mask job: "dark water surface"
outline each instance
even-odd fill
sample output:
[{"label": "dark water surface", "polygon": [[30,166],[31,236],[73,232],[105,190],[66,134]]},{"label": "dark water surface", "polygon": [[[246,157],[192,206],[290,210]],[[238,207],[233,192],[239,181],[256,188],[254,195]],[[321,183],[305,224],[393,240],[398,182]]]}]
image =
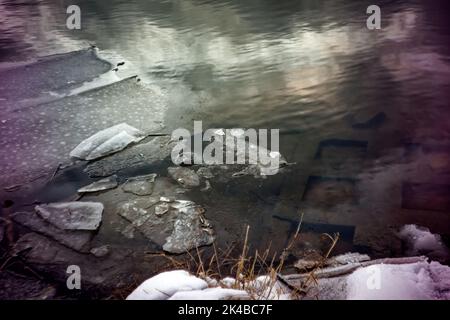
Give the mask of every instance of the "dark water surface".
[{"label": "dark water surface", "polygon": [[[76,1],[82,10],[82,30],[67,30],[65,9],[72,1],[19,1],[0,0],[0,62],[5,63],[23,61],[50,54],[77,50],[94,43],[105,57],[119,57],[126,62],[127,74],[138,74],[144,82],[156,85],[180,85],[189,90],[175,91],[166,125],[169,130],[180,126],[191,127],[194,120],[203,120],[203,127],[280,128],[281,153],[294,165],[290,173],[252,190],[251,183],[222,186],[211,197],[215,205],[208,210],[220,210],[238,229],[248,222],[255,228],[254,243],[277,241],[283,244],[298,219],[298,209],[304,210],[306,230],[317,232],[340,232],[344,240],[359,249],[384,254],[390,251],[389,228],[414,223],[431,228],[433,232],[450,235],[450,109],[450,63],[448,5],[446,1],[378,1],[382,11],[382,30],[369,31],[366,27],[366,8],[372,1],[312,1],[300,0],[278,1],[144,1]],[[200,103],[186,108],[183,104],[189,94],[201,96]]]}]

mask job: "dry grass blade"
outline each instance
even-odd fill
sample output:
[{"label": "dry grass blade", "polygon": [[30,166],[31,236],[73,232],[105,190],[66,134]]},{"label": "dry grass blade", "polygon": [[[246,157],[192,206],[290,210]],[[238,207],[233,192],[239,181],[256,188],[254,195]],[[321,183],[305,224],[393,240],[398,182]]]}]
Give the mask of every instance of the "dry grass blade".
[{"label": "dry grass blade", "polygon": [[[236,275],[235,279],[238,280],[235,282],[238,289],[240,287],[240,283],[239,279],[243,276],[242,275],[245,265],[247,248],[248,236],[250,227],[251,226],[247,225],[244,243],[243,247],[242,252],[237,265]],[[245,283],[243,283],[242,289],[245,289]]]}]

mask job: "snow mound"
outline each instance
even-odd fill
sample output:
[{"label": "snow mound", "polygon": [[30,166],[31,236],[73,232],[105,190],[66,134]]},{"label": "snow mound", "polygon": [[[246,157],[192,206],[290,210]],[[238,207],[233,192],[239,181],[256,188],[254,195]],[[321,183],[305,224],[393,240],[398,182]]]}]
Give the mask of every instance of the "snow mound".
[{"label": "snow mound", "polygon": [[428,228],[420,227],[412,224],[403,226],[398,234],[399,237],[405,242],[407,247],[406,254],[411,256],[418,255],[426,255],[433,259],[445,261],[449,255],[449,250],[443,243],[440,235],[436,234],[432,234]]},{"label": "snow mound", "polygon": [[165,272],[157,275],[145,281],[134,290],[127,298],[127,300],[165,300],[170,298],[178,292],[200,290],[207,288],[207,283],[203,280],[196,277],[183,270],[174,270],[176,271]]},{"label": "snow mound", "polygon": [[291,294],[291,290],[286,288],[285,286],[278,281],[274,281],[270,276],[265,275],[258,277],[254,280],[249,283],[249,287],[256,297],[261,300],[288,300],[292,299]]},{"label": "snow mound", "polygon": [[450,267],[442,265],[437,262],[433,262],[429,263],[424,261],[410,264],[395,265],[393,264],[378,264],[359,269],[355,271],[347,277],[347,300],[419,300],[442,299],[450,299]]},{"label": "snow mound", "polygon": [[128,296],[126,300],[214,300],[237,299],[250,299],[251,297],[261,300],[283,300],[291,298],[289,290],[277,281],[275,281],[269,276],[261,276],[250,282],[246,286],[246,290],[242,290],[233,288],[236,283],[235,279],[230,277],[224,279],[220,281],[221,287],[216,280],[206,277],[206,281],[190,274],[187,271],[179,270],[162,273],[145,281]]},{"label": "snow mound", "polygon": [[145,138],[144,133],[137,129],[125,123],[122,123],[98,132],[80,143],[76,148],[71,151],[70,156],[76,158],[87,160],[93,160],[122,150],[130,144],[138,142]]},{"label": "snow mound", "polygon": [[239,298],[243,299],[248,298],[248,293],[242,290],[230,289],[218,287],[215,288],[208,288],[203,290],[185,291],[181,291],[174,294],[169,300],[223,300],[233,298]]},{"label": "snow mound", "polygon": [[322,278],[318,277],[316,285],[310,288],[304,297],[292,293],[291,288],[284,284],[287,280],[292,286],[299,288],[303,283],[303,278],[296,282],[294,277],[299,275],[284,276],[282,283],[277,279],[267,275],[259,277],[245,284],[245,290],[236,289],[236,279],[228,277],[218,281],[211,279],[203,280],[181,270],[162,273],[142,283],[127,299],[132,300],[144,299],[149,300],[205,300],[228,299],[280,300],[301,298],[305,299],[338,300],[344,299],[351,300],[450,300],[450,267],[436,262],[429,262],[424,258],[411,263],[406,262],[408,258],[389,258],[369,261],[364,263],[374,263],[364,266],[358,262],[354,272]]}]

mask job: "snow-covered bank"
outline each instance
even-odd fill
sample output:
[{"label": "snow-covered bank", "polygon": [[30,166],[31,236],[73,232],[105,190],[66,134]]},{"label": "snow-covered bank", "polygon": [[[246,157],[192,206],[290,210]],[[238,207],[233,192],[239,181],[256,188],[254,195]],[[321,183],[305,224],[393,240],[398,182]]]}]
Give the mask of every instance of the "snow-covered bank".
[{"label": "snow-covered bank", "polygon": [[450,300],[450,267],[444,264],[449,255],[449,251],[438,234],[433,234],[428,229],[414,225],[404,225],[397,234],[404,244],[406,257],[371,260],[367,254],[349,253],[336,256],[324,260],[299,259],[295,265],[300,273],[287,275],[260,276],[253,280],[244,280],[244,287],[233,278],[228,277],[218,281],[207,277],[203,279],[194,276],[185,271],[180,270],[162,273],[144,282],[127,297],[131,300],[138,299],[150,300],[161,299],[211,300],[222,299],[246,299],[269,300],[292,299],[349,300]]},{"label": "snow-covered bank", "polygon": [[[259,277],[247,284],[245,290],[236,290],[234,286],[235,280],[231,278],[226,278],[218,282],[210,279],[202,279],[182,270],[171,271],[162,273],[145,281],[128,296],[126,300],[171,300],[175,299],[196,300],[241,299],[273,300],[284,299],[312,298],[327,299],[366,300],[415,300],[432,299],[445,300],[450,299],[450,267],[441,264],[433,261],[429,262],[425,258],[413,263],[402,264],[402,259],[387,259],[390,263],[378,263],[364,267],[360,267],[348,274],[334,277],[328,277],[317,279],[317,284],[312,286],[305,295],[301,296],[295,293],[282,282],[273,280],[268,276]],[[294,287],[296,281],[290,281]]]},{"label": "snow-covered bank", "polygon": [[428,262],[424,261],[411,264],[399,265],[378,264],[359,269],[347,277],[347,299],[368,300],[411,300],[450,299],[450,268],[437,262]]}]

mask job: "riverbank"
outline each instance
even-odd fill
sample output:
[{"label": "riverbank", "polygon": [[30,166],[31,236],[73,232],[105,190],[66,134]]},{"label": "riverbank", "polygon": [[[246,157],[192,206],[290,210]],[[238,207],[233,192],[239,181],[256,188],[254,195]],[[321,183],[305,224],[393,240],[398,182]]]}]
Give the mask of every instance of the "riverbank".
[{"label": "riverbank", "polygon": [[[172,130],[191,121],[193,106],[204,106],[209,97],[179,83],[145,83],[136,75],[119,76],[128,63],[120,60],[107,62],[99,57],[94,47],[85,50],[49,57],[25,66],[21,65],[5,71],[2,80],[9,84],[2,89],[6,98],[2,100],[1,145],[2,171],[0,196],[2,200],[0,230],[2,249],[0,269],[5,298],[123,299],[143,281],[161,272],[181,268],[197,275],[198,261],[213,261],[219,255],[226,257],[217,269],[223,268],[223,276],[237,276],[232,268],[242,255],[242,244],[264,256],[263,263],[283,264],[284,274],[294,273],[300,259],[329,256],[330,241],[326,234],[340,237],[332,248],[335,255],[356,251],[375,259],[401,257],[412,253],[398,233],[406,223],[419,223],[443,235],[440,243],[448,243],[449,228],[445,187],[411,182],[425,166],[429,177],[444,182],[448,174],[445,150],[424,145],[411,145],[394,151],[408,153],[408,161],[382,168],[372,166],[372,160],[391,164],[389,157],[366,159],[374,154],[367,141],[332,138],[298,142],[299,134],[283,136],[284,146],[280,154],[287,156],[277,175],[262,177],[259,165],[175,166],[169,157],[174,143],[169,140]],[[359,129],[375,130],[388,121],[382,114],[372,122],[343,123],[353,135],[360,134]],[[67,267],[75,264],[81,269],[82,291],[72,291],[67,288]],[[301,221],[301,240],[289,245]],[[256,265],[257,275],[264,276],[262,266]],[[47,80],[38,86],[35,80],[39,78]],[[294,161],[298,153],[302,154],[301,162]]]},{"label": "riverbank", "polygon": [[[173,271],[162,273],[143,282],[128,296],[126,300],[306,300],[314,299],[321,300],[448,300],[450,296],[449,286],[450,282],[450,267],[442,265],[437,262],[428,262],[425,257],[415,257],[411,258],[384,259],[376,261],[367,261],[363,263],[353,262],[348,262],[336,267],[330,267],[317,274],[268,275],[257,277],[253,280],[245,281],[227,278],[218,281],[207,277],[196,277],[183,270]],[[315,278],[314,284],[305,284],[306,280]],[[341,255],[336,259],[343,259]]]}]

